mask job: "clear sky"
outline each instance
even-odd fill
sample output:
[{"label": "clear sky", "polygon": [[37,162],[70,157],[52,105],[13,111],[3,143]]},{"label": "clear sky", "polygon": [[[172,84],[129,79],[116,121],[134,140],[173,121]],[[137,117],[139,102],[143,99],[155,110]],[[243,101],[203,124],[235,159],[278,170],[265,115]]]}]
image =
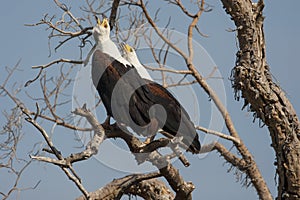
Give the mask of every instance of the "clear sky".
[{"label": "clear sky", "polygon": [[[245,110],[241,111],[243,102],[234,101],[232,88],[228,79],[235,60],[235,54],[237,49],[235,45],[235,34],[227,32],[227,28],[235,28],[219,1],[210,1],[209,3],[214,6],[212,11],[204,15],[200,21],[200,27],[202,32],[209,35],[208,39],[195,35],[195,40],[204,47],[215,63],[223,79],[226,95],[227,107],[239,133],[253,155],[273,195],[276,196],[275,170],[273,164],[275,160],[273,151],[270,146],[270,138],[265,127],[259,128],[258,122],[252,123],[252,114]],[[39,22],[45,13],[60,15],[60,11],[52,1],[27,0],[29,1],[2,0],[0,11],[1,37],[0,36],[1,66],[0,82],[2,82],[6,74],[5,66],[13,67],[21,58],[20,69],[11,80],[21,86],[38,72],[34,70],[30,66],[48,63],[52,59],[61,57],[79,59],[78,50],[74,51],[67,45],[49,58],[47,33],[44,27],[27,27],[23,24]],[[295,109],[299,113],[300,107],[299,96],[298,75],[300,71],[298,62],[300,39],[299,12],[300,2],[296,0],[284,1],[267,1],[264,11],[265,19],[265,35],[267,46],[267,58],[273,77],[287,94]],[[197,186],[193,194],[194,199],[258,199],[252,187],[246,188],[236,181],[235,170],[226,173],[230,166],[214,152],[203,157],[187,156],[192,165],[188,168],[183,167],[181,163],[175,161],[175,166],[179,168],[186,181],[191,181]],[[26,188],[34,186],[40,179],[41,181],[36,189],[21,192],[20,199],[73,199],[81,194],[75,186],[62,172],[58,167],[49,164],[34,162],[25,172],[20,183],[21,187]],[[89,191],[93,191],[114,179],[129,174],[121,170],[117,170],[107,166],[95,159],[91,159],[74,165],[83,180],[83,184]],[[74,140],[74,134],[64,133],[64,129],[56,127],[52,136],[54,141],[66,155],[73,151],[77,152],[80,144]],[[41,135],[34,129],[29,127],[24,130],[24,134],[22,142],[18,147],[17,151],[20,156],[28,156],[35,143],[42,140]],[[12,177],[4,170],[0,170],[0,191],[4,193],[11,184]],[[174,9],[165,6],[162,11],[159,25],[163,26]],[[186,21],[178,17],[172,22],[177,30],[186,25]],[[2,97],[0,107],[1,111],[9,109],[13,104]],[[75,13],[79,15],[78,8],[84,1],[76,3],[65,1],[67,5],[72,4]],[[201,115],[201,125],[208,127],[209,121],[200,109]],[[140,52],[141,60],[147,60],[147,55]],[[230,148],[230,143],[220,139],[219,141]],[[34,104],[27,101],[29,107],[34,108]],[[34,93],[30,87],[23,90]],[[3,116],[0,123],[3,127]],[[202,102],[208,102],[207,97]],[[46,129],[51,132],[51,126]]]}]

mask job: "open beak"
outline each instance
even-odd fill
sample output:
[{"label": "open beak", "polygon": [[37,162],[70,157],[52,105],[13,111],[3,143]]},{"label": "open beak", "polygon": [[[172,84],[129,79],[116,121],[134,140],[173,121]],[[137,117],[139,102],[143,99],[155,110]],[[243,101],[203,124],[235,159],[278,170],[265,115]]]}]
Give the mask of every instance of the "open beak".
[{"label": "open beak", "polygon": [[[108,28],[109,24],[109,22],[107,18],[104,18],[101,25],[102,26],[105,28]],[[99,21],[100,23],[100,20]]]},{"label": "open beak", "polygon": [[96,22],[97,20],[97,25],[101,25],[101,20],[96,16],[95,15]]}]

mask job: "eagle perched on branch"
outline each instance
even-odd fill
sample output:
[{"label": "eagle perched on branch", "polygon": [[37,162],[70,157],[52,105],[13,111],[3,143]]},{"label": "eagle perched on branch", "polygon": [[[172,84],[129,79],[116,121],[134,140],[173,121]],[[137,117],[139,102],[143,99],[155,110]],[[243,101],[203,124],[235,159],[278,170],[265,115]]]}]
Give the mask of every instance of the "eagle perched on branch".
[{"label": "eagle perched on branch", "polygon": [[170,137],[182,137],[182,141],[188,151],[195,153],[199,153],[201,147],[198,135],[194,126],[188,114],[185,110],[172,94],[165,88],[159,84],[153,81],[151,77],[143,66],[139,61],[133,48],[128,45],[123,45],[126,59],[122,57],[120,52],[115,44],[110,38],[110,28],[107,18],[102,21],[97,18],[97,24],[93,29],[93,35],[96,42],[96,48],[92,58],[92,75],[93,83],[99,94],[107,111],[107,115],[114,118],[116,122],[129,127],[138,134],[149,137],[155,135],[161,128]]}]

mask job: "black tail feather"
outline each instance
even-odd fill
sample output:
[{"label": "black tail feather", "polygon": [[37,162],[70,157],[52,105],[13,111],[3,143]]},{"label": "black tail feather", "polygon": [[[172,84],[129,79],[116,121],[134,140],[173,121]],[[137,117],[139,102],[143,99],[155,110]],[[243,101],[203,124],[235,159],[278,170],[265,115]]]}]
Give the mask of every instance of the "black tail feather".
[{"label": "black tail feather", "polygon": [[199,154],[201,148],[201,144],[200,144],[198,135],[196,135],[195,138],[194,138],[192,143],[190,145],[190,142],[188,141],[183,140],[184,143],[190,146],[189,147],[189,148],[186,150],[194,154]]}]

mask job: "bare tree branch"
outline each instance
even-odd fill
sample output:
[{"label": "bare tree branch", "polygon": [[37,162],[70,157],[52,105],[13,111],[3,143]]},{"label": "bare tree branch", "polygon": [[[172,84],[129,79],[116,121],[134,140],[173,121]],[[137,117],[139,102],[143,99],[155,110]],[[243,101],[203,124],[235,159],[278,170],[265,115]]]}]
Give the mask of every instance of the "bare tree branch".
[{"label": "bare tree branch", "polygon": [[77,19],[77,18],[74,17],[74,16],[70,11],[65,4],[63,4],[57,0],[54,0],[55,4],[70,16],[70,17],[77,25],[81,30],[85,30],[84,29]]},{"label": "bare tree branch", "polygon": [[[194,187],[191,183],[186,183],[182,178],[179,173],[169,162],[166,157],[163,156],[155,150],[160,147],[165,146],[169,143],[168,139],[154,141],[146,146],[136,138],[131,135],[130,133],[126,133],[120,129],[115,125],[106,127],[104,128],[88,110],[83,105],[83,108],[74,110],[74,114],[76,114],[85,117],[92,126],[94,130],[94,136],[87,146],[85,151],[68,156],[70,157],[63,158],[58,150],[54,146],[45,130],[41,127],[34,120],[30,119],[26,119],[31,123],[41,132],[48,144],[51,150],[50,152],[55,154],[58,160],[46,157],[36,156],[31,156],[32,159],[34,159],[54,164],[60,166],[71,180],[73,180],[76,185],[83,193],[87,197],[89,195],[80,182],[78,178],[77,180],[67,169],[72,169],[72,163],[88,159],[93,155],[97,154],[99,146],[105,138],[105,135],[108,138],[112,138],[119,137],[125,140],[130,149],[135,155],[139,162],[143,162],[146,160],[150,161],[153,164],[160,170],[161,175],[165,177],[168,181],[174,190],[177,194],[178,198],[191,198],[190,194]],[[178,156],[181,157],[187,167],[189,164],[185,157],[176,149],[177,144],[175,142],[173,147],[172,147]],[[156,143],[160,143],[161,144],[153,145]],[[152,152],[146,152],[150,150]],[[153,146],[152,148],[149,146]]]},{"label": "bare tree branch", "polygon": [[[42,134],[48,145],[51,149],[51,153],[53,153],[59,160],[63,160],[64,159],[60,152],[58,151],[52,142],[47,133],[36,121],[31,118],[27,117],[26,120],[39,130],[41,134]],[[80,179],[71,165],[68,165],[66,169],[66,167],[63,167],[61,168],[69,178],[69,179],[73,181],[82,193],[87,197],[88,197],[88,193],[82,184]],[[43,160],[43,158],[32,156],[33,159],[36,158],[44,161],[50,162],[50,160],[49,159],[45,159]],[[67,168],[71,169],[70,170],[69,172]],[[57,164],[58,164],[58,162],[54,163]],[[55,161],[53,160],[51,161],[53,161],[52,163]],[[26,114],[29,115],[29,113]]]},{"label": "bare tree branch", "polygon": [[147,66],[144,67],[146,68],[153,71],[162,71],[178,74],[192,74],[192,72],[188,70],[176,70],[165,68],[159,68]]},{"label": "bare tree branch", "polygon": [[50,63],[44,65],[32,66],[33,69],[41,68],[44,69],[51,66],[52,65],[61,63],[65,63],[78,64],[83,64],[83,61],[79,60],[73,60],[61,58],[56,60],[50,62]]},{"label": "bare tree branch", "polygon": [[[166,200],[173,199],[174,196],[163,182],[154,178],[161,176],[160,172],[155,172],[147,174],[137,174],[129,175],[119,179],[115,179],[110,183],[103,187],[93,192],[89,193],[91,200],[96,199],[106,200],[115,199],[119,199],[123,194],[127,194],[140,196],[146,199],[157,199]],[[83,200],[86,199],[82,196],[76,199],[79,200]]]},{"label": "bare tree branch", "polygon": [[113,29],[113,28],[115,25],[115,23],[117,15],[117,11],[119,6],[120,0],[114,0],[112,5],[111,12],[109,19],[109,23],[111,28],[112,31]]},{"label": "bare tree branch", "polygon": [[[7,95],[15,102],[17,106],[22,112],[26,117],[25,119],[30,123],[41,133],[51,150],[51,153],[55,155],[59,160],[62,160],[63,158],[61,154],[56,148],[52,142],[52,141],[45,130],[30,116],[30,110],[26,108],[24,104],[23,104],[15,97],[11,95],[9,91],[8,91],[4,88],[0,88],[3,90],[4,90]],[[81,183],[80,179],[71,165],[67,167],[71,170],[69,172],[67,168],[62,167],[62,169],[65,173],[77,186],[83,193],[87,198],[88,193],[87,192]]]},{"label": "bare tree branch", "polygon": [[229,151],[221,144],[217,142],[217,143],[214,144],[214,148],[213,149],[218,151],[225,160],[234,166],[237,167],[242,171],[243,171],[247,168],[245,167],[250,167],[250,165],[249,164],[245,162],[245,160],[239,158],[235,155]]},{"label": "bare tree branch", "polygon": [[225,139],[230,140],[238,145],[239,145],[240,141],[240,139],[238,138],[232,137],[234,136],[227,135],[223,133],[217,131],[211,130],[208,129],[200,126],[196,126],[196,129],[200,130],[206,133],[215,135]]}]

